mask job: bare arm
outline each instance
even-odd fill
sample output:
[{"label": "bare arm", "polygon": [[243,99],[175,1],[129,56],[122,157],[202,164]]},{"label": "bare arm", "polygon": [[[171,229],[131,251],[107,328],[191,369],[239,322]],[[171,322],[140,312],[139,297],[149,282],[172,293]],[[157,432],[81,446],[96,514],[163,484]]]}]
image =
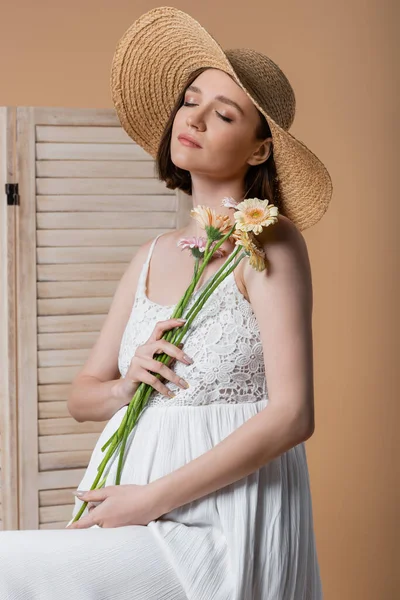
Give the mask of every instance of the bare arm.
[{"label": "bare arm", "polygon": [[80,374],[73,381],[68,400],[68,409],[71,415],[77,422],[94,421],[107,421],[123,406],[127,404],[126,400],[117,397],[113,388],[120,378],[113,379],[109,381],[103,381],[94,376]]},{"label": "bare arm", "polygon": [[264,355],[269,401],[265,409],[247,421],[210,450],[173,472],[150,483],[161,515],[243,478],[296,445],[309,438],[314,433],[314,407],[312,339],[312,293],[311,272],[305,242],[300,233],[290,221],[281,218],[279,222],[266,230],[263,243],[269,263],[268,271],[257,272],[245,263],[243,279],[260,328]]},{"label": "bare arm", "polygon": [[80,372],[73,379],[67,403],[70,414],[79,422],[90,421],[107,421],[123,406],[127,404],[126,398],[117,397],[114,386],[121,379],[118,367],[118,357],[121,339],[131,311],[137,287],[140,271],[147,256],[151,240],[140,246],[117,286],[110,308],[97,340]]}]

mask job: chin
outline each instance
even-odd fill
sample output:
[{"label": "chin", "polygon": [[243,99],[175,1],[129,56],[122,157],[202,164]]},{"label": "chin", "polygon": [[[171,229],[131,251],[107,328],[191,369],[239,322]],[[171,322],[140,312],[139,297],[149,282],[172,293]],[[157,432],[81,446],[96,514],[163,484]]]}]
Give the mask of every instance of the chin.
[{"label": "chin", "polygon": [[194,161],[192,160],[188,160],[188,157],[183,156],[179,154],[180,153],[175,154],[171,152],[171,162],[177,167],[184,170],[189,171],[195,170],[196,166]]},{"label": "chin", "polygon": [[182,157],[176,157],[171,154],[171,162],[178,168],[185,170],[189,170],[192,165],[191,166],[190,161],[186,160]]}]

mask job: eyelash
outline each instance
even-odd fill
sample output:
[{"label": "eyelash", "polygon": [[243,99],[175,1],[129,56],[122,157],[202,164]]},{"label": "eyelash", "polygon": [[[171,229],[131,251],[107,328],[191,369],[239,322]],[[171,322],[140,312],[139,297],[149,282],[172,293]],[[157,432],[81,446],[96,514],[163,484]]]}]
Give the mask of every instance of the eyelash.
[{"label": "eyelash", "polygon": [[[220,118],[226,122],[230,122],[229,123],[233,121],[233,119],[231,119],[222,115],[216,111],[216,113]],[[194,106],[197,104],[189,103],[185,101],[183,104],[183,106]]]}]

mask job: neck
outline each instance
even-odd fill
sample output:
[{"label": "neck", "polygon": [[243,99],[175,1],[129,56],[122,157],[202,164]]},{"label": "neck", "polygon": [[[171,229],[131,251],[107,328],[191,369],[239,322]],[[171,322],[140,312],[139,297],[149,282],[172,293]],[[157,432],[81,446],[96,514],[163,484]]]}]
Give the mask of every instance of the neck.
[{"label": "neck", "polygon": [[[243,177],[235,181],[223,181],[217,182],[208,178],[204,179],[197,175],[192,175],[192,209],[200,205],[212,208],[217,214],[229,216],[233,226],[235,209],[226,207],[221,204],[224,197],[232,197],[235,201],[239,202],[244,199],[245,193],[243,186]],[[205,237],[205,231],[200,225],[196,219],[190,217],[188,224],[183,230],[183,235],[189,237]]]}]

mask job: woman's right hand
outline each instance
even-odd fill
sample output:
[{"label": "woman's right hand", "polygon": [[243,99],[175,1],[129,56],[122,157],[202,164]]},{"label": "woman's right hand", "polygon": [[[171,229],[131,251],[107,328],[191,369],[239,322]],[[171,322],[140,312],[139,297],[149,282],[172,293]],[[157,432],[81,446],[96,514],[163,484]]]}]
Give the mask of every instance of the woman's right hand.
[{"label": "woman's right hand", "polygon": [[[187,365],[193,362],[181,349],[182,345],[176,346],[170,342],[162,338],[165,332],[171,329],[182,326],[186,323],[179,319],[169,319],[157,322],[151,335],[145,343],[137,347],[125,377],[120,379],[115,387],[115,395],[121,398],[126,398],[128,404],[130,402],[139,385],[143,382],[150,385],[159,392],[169,397],[175,396],[162,381],[150,372],[160,373],[164,379],[169,380],[185,390],[188,386],[185,381],[178,376],[174,371],[167,366],[177,359]],[[154,359],[154,354],[163,354],[167,354],[170,358],[167,363],[163,363]]]}]

